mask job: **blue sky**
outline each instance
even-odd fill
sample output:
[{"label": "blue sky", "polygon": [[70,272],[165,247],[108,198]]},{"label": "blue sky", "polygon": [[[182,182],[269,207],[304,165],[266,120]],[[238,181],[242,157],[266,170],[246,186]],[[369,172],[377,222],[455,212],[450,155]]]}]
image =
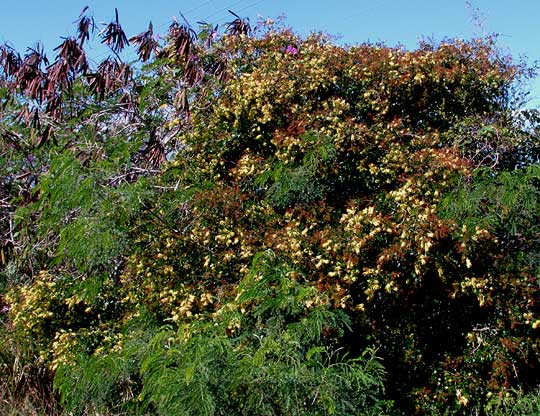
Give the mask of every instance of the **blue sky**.
[{"label": "blue sky", "polygon": [[[73,34],[75,20],[84,6],[89,6],[97,22],[113,19],[115,6],[119,9],[121,23],[129,36],[139,33],[147,27],[148,21],[152,20],[157,33],[164,33],[173,16],[179,16],[180,10],[193,25],[198,19],[223,24],[230,20],[227,8],[256,22],[258,15],[273,18],[285,14],[288,24],[301,34],[321,30],[337,36],[339,42],[351,44],[367,41],[382,41],[391,46],[399,44],[413,49],[421,38],[439,40],[445,37],[467,38],[494,33],[499,33],[499,46],[517,58],[525,55],[529,62],[540,61],[540,0],[471,0],[472,7],[468,7],[465,0],[397,0],[342,1],[302,0],[293,1],[277,0],[191,0],[177,1],[155,0],[40,0],[0,0],[0,43],[8,42],[22,52],[38,40],[44,43],[46,50],[51,51],[60,41],[60,37]],[[530,83],[531,95],[530,107],[540,107],[540,78]],[[98,47],[89,53],[99,60],[105,55],[103,49]]]}]

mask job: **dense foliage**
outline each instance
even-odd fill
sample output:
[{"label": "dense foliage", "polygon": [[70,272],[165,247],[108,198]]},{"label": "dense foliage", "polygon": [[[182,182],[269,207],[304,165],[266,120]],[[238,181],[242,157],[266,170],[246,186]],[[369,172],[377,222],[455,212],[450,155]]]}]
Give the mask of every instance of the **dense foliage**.
[{"label": "dense foliage", "polygon": [[[0,205],[0,320],[5,341],[0,348],[2,410],[74,414],[298,415],[535,413],[539,409],[540,357],[538,334],[540,327],[539,268],[540,212],[539,119],[536,111],[517,111],[515,85],[528,71],[499,52],[493,39],[422,44],[414,51],[371,44],[341,47],[321,33],[302,38],[272,22],[262,22],[254,29],[237,15],[223,33],[205,23],[197,30],[174,21],[164,43],[159,43],[152,28],[128,40],[116,17],[99,35],[113,54],[94,69],[88,64],[84,50],[94,26],[91,16],[80,15],[77,36],[65,38],[52,65],[37,47],[22,58],[8,46],[1,47]],[[144,64],[131,66],[121,60],[122,50],[131,40]]]}]

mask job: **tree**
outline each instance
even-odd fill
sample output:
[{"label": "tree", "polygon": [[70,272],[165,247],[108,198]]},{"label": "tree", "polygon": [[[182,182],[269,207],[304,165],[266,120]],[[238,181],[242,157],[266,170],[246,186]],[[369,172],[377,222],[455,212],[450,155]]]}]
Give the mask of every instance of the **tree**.
[{"label": "tree", "polygon": [[[5,320],[8,336],[31,344],[50,371],[66,411],[75,413],[126,412],[211,414],[379,414],[387,412],[460,414],[497,407],[496,399],[516,388],[525,390],[538,386],[537,302],[538,174],[536,113],[517,114],[512,106],[512,88],[527,70],[499,54],[493,39],[422,44],[415,52],[368,43],[344,49],[323,34],[301,38],[288,29],[262,25],[253,33],[248,21],[236,16],[223,33],[205,23],[198,32],[186,24],[172,23],[166,43],[159,45],[150,29],[132,38],[145,65],[135,71],[120,61],[119,51],[127,41],[116,16],[102,35],[115,54],[93,71],[72,64],[74,77],[61,88],[62,104],[51,114],[45,105],[34,110],[40,120],[55,119],[45,140],[41,126],[16,124],[13,115],[32,98],[33,91],[16,82],[4,118],[5,179],[26,182],[22,198],[13,191],[6,196],[11,248],[3,261]],[[8,84],[14,78],[6,57],[2,62]],[[81,49],[88,38],[83,30],[76,45]]]}]

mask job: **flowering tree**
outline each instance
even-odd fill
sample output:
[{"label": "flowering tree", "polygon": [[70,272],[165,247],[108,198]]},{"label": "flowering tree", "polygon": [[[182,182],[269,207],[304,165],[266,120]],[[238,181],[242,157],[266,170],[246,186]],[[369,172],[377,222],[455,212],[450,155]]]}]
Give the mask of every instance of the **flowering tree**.
[{"label": "flowering tree", "polygon": [[[128,40],[117,17],[100,34],[114,54],[92,71],[84,59],[84,42],[89,40],[93,21],[83,13],[78,23],[79,35],[62,43],[55,63],[48,67],[39,48],[22,59],[6,46],[1,50],[4,76],[1,170],[6,189],[1,209],[7,224],[2,230],[3,321],[7,338],[27,345],[27,355],[39,357],[36,368],[47,368],[66,411],[75,413],[140,412],[167,414],[428,414],[503,411],[512,390],[538,386],[538,257],[534,250],[538,237],[538,121],[536,114],[513,111],[513,86],[527,71],[499,53],[492,39],[424,44],[414,51],[369,44],[343,48],[322,34],[301,38],[290,30],[267,23],[253,28],[236,14],[224,32],[204,23],[199,31],[174,21],[164,44],[157,42],[152,28]],[[122,62],[120,52],[131,40],[145,65],[135,70]],[[7,343],[5,357],[18,355]]]}]

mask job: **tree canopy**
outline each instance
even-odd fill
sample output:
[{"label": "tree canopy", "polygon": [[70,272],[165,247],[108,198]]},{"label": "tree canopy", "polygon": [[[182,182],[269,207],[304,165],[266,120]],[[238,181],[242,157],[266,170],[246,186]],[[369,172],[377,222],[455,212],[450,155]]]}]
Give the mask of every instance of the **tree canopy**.
[{"label": "tree canopy", "polygon": [[[338,45],[325,33],[301,37],[280,23],[268,21],[255,25],[235,14],[224,30],[207,23],[172,22],[165,40],[154,36],[152,23],[144,33],[127,38],[118,16],[97,35],[112,54],[94,68],[86,57],[85,46],[95,35],[95,23],[85,8],[77,23],[77,35],[63,39],[51,64],[39,45],[22,57],[8,45],[0,46],[0,321],[5,342],[0,348],[2,410],[14,404],[22,411],[52,414],[274,415],[487,414],[533,413],[540,409],[539,293],[540,183],[538,111],[521,109],[517,85],[532,72],[499,51],[495,38],[422,43],[415,51],[378,44]],[[139,62],[124,62],[121,51],[131,43],[136,48]]]}]

